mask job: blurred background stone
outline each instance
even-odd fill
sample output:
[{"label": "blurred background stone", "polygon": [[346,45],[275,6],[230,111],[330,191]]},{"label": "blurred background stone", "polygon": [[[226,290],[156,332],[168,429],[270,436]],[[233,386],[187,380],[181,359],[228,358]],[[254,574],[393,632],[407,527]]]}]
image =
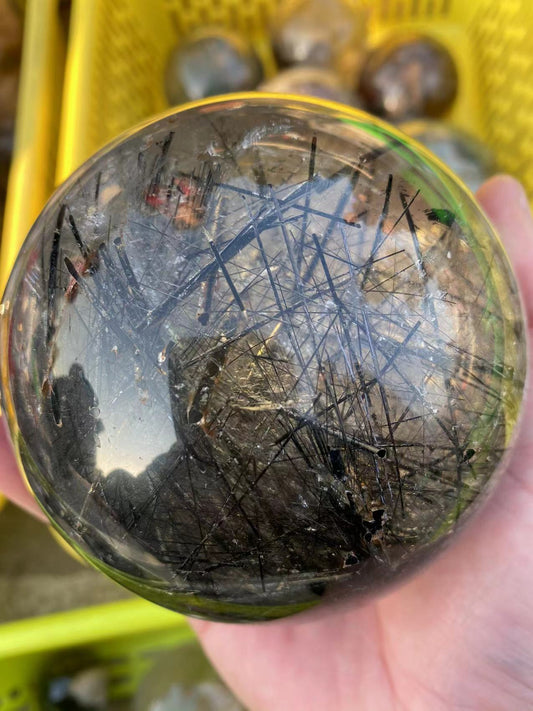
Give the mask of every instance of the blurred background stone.
[{"label": "blurred background stone", "polygon": [[293,94],[315,97],[343,103],[357,107],[362,106],[354,92],[350,91],[343,83],[336,72],[327,68],[308,66],[294,66],[282,71],[272,78],[259,85],[258,90],[267,92]]},{"label": "blurred background stone", "polygon": [[272,38],[275,55],[281,68],[301,64],[329,68],[337,71],[342,82],[348,86],[354,86],[364,56],[366,41],[367,10],[363,3],[357,6],[353,3],[349,6],[341,0],[300,0],[290,1],[280,6],[280,11],[272,27]]},{"label": "blurred background stone", "polygon": [[369,111],[394,122],[420,117],[439,117],[449,110],[457,94],[458,74],[452,58],[444,46],[430,38],[413,34],[405,36],[399,35],[393,36],[373,49],[366,58],[362,71],[359,89]]},{"label": "blurred background stone", "polygon": [[219,94],[255,89],[262,78],[262,68],[260,62],[250,45],[239,34],[217,29],[205,29],[180,43],[171,54],[168,61],[165,79],[166,94],[170,104],[178,104],[190,100],[196,100]]}]

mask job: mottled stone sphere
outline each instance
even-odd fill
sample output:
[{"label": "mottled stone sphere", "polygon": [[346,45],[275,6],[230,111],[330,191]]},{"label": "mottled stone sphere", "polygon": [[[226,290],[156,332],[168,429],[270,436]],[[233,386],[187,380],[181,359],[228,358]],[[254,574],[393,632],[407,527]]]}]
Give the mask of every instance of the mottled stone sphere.
[{"label": "mottled stone sphere", "polygon": [[499,240],[476,203],[447,169],[402,134],[366,114],[336,104],[257,94],[235,96],[187,106],[122,137],[91,159],[55,193],[36,222],[22,248],[4,296],[1,326],[3,406],[29,486],[59,532],[91,563],[131,590],[168,608],[211,619],[256,620],[279,617],[323,603],[374,596],[436,552],[487,493],[510,442],[522,395],[526,363],[524,328],[516,284]]},{"label": "mottled stone sphere", "polygon": [[403,35],[392,36],[372,50],[366,59],[361,73],[359,92],[365,100],[369,111],[395,122],[424,117],[439,117],[449,111],[456,97],[458,89],[458,73],[454,60],[445,46],[433,39],[415,34]]}]

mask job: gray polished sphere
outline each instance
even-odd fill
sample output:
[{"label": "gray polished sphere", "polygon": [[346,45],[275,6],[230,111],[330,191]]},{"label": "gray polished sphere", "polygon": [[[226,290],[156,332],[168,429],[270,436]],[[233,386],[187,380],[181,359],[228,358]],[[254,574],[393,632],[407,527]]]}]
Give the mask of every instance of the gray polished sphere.
[{"label": "gray polished sphere", "polygon": [[262,65],[249,44],[238,35],[228,31],[215,29],[207,29],[179,44],[171,53],[168,60],[165,77],[165,85],[167,98],[171,106],[216,95],[252,89],[256,88],[263,76]]},{"label": "gray polished sphere", "polygon": [[452,106],[458,91],[458,73],[453,59],[445,46],[431,38],[415,34],[393,36],[372,50],[365,61],[361,74],[359,89],[368,110],[391,121],[397,122],[422,117],[439,117],[446,113]]}]

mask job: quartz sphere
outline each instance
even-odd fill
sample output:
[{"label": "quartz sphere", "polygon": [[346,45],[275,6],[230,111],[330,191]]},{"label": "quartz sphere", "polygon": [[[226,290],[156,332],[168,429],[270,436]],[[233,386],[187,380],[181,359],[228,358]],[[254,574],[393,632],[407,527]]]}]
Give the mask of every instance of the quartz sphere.
[{"label": "quartz sphere", "polygon": [[376,594],[434,553],[485,496],[511,440],[522,395],[526,363],[524,327],[516,285],[501,243],[472,197],[432,155],[377,119],[339,104],[252,93],[192,104],[123,136],[80,168],[51,198],[22,247],[3,299],[1,327],[3,406],[29,486],[58,531],[89,561],[132,591],[175,610],[212,619],[257,620],[278,617],[351,595],[355,599]]}]

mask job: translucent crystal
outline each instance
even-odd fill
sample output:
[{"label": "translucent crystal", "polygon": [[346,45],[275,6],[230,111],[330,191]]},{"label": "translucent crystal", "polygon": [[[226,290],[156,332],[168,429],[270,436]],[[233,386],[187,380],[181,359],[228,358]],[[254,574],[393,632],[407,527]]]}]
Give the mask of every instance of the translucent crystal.
[{"label": "translucent crystal", "polygon": [[525,371],[524,327],[515,282],[500,242],[473,199],[427,153],[419,154],[404,136],[362,112],[258,94],[181,110],[122,138],[82,167],[49,201],[22,248],[4,298],[1,336],[3,405],[30,487],[62,535],[96,566],[127,587],[163,605],[192,614],[219,619],[264,619],[277,617],[351,594],[356,597],[378,592],[437,550],[486,493],[509,443],[520,405]]}]

